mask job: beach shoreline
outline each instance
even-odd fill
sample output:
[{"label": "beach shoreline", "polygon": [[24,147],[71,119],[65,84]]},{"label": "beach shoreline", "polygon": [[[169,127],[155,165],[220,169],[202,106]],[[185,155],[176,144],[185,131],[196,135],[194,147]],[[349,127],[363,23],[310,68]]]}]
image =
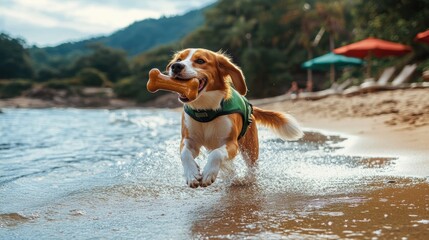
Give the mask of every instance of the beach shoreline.
[{"label": "beach shoreline", "polygon": [[[399,175],[418,177],[429,177],[429,89],[405,89],[401,90],[388,91],[365,94],[351,97],[337,96],[331,96],[314,101],[299,98],[294,100],[281,100],[277,97],[272,98],[273,102],[257,105],[262,108],[286,112],[295,116],[304,128],[328,133],[344,135],[347,139],[338,153],[366,157],[378,157],[397,158],[395,170]],[[135,109],[151,107],[162,107],[164,102],[168,102],[164,106],[173,109],[178,109],[172,102],[176,101],[176,96],[172,94],[153,101],[149,104],[140,105],[126,100],[113,99],[104,105],[94,106],[69,106],[65,104],[57,104],[47,101],[22,97],[0,100],[0,108],[46,108],[57,107],[61,108],[74,107],[81,108],[122,109]]]},{"label": "beach shoreline", "polygon": [[342,149],[338,150],[340,154],[370,157],[397,158],[394,171],[400,176],[421,177],[429,177],[429,91],[425,89],[414,90],[408,89],[373,93],[351,97],[333,96],[316,101],[309,101],[302,99],[272,103],[260,105],[264,108],[288,112],[296,117],[303,127],[313,129],[332,134],[339,134],[347,138]]},{"label": "beach shoreline", "polygon": [[[226,238],[230,237],[271,238],[291,237],[306,238],[394,238],[428,239],[429,222],[428,215],[429,186],[427,141],[429,134],[427,91],[404,91],[375,93],[347,98],[334,95],[314,102],[303,99],[272,102],[268,104],[254,104],[259,107],[287,112],[296,117],[306,132],[305,137],[297,142],[283,143],[273,134],[261,131],[261,161],[251,181],[239,167],[233,182],[221,178],[208,188],[192,189],[186,186],[182,175],[180,157],[177,152],[179,140],[178,113],[184,108],[175,108],[168,110],[144,108],[125,107],[120,110],[76,110],[72,109],[16,110],[5,108],[0,120],[4,120],[7,135],[2,144],[3,168],[9,174],[3,174],[4,187],[0,193],[7,203],[0,213],[0,225],[9,239],[15,236],[34,237],[35,231],[41,239],[46,236],[84,238],[90,236],[103,237],[107,231],[113,237],[129,236],[137,238],[141,236],[191,238]],[[202,165],[206,162],[203,155],[198,161]],[[238,166],[245,166],[244,162],[237,161]],[[141,231],[142,227],[151,231]],[[159,122],[152,125],[147,122]]]}]

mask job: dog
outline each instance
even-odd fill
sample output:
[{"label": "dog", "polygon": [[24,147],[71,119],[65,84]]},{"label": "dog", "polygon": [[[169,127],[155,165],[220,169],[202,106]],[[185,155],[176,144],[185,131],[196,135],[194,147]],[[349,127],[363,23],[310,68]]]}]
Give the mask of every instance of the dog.
[{"label": "dog", "polygon": [[[221,52],[215,52],[204,49],[186,49],[176,53],[166,67],[166,71],[171,78],[182,80],[198,78],[199,82],[198,94],[197,98],[191,101],[183,95],[179,95],[179,99],[184,105],[184,110],[182,114],[180,151],[186,184],[191,188],[206,187],[214,183],[223,164],[234,159],[240,152],[248,167],[255,168],[259,153],[257,124],[261,124],[271,129],[285,140],[297,140],[303,136],[303,132],[294,117],[284,113],[264,110],[253,106],[244,97],[248,91],[242,70],[232,62],[229,56]],[[194,159],[199,155],[201,146],[208,150],[207,162],[202,172]]]}]

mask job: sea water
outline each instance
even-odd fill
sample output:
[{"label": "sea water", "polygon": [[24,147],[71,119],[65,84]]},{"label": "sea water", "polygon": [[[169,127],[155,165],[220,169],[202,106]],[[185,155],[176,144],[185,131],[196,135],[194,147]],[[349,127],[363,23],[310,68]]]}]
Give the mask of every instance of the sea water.
[{"label": "sea water", "polygon": [[[194,189],[188,188],[185,183],[179,154],[181,112],[157,109],[131,110],[32,109],[3,109],[0,119],[0,239],[180,239],[216,237],[233,239],[242,238],[320,238],[392,236],[386,235],[385,222],[377,224],[375,216],[357,217],[361,213],[349,212],[350,209],[362,212],[372,210],[368,204],[376,193],[388,204],[390,193],[380,193],[389,179],[401,187],[411,185],[425,190],[427,184],[419,180],[388,177],[393,160],[381,158],[372,159],[337,154],[336,150],[343,139],[338,136],[330,136],[309,132],[303,140],[288,142],[283,141],[266,129],[260,128],[260,156],[255,176],[249,179],[243,160],[238,156],[234,162],[236,175],[228,178],[221,175],[211,187]],[[397,224],[421,227],[420,233],[427,229],[424,198],[421,211]],[[203,151],[196,161],[202,166],[206,163],[207,153]],[[379,214],[391,214],[388,209]],[[420,204],[412,201],[413,206]]]}]

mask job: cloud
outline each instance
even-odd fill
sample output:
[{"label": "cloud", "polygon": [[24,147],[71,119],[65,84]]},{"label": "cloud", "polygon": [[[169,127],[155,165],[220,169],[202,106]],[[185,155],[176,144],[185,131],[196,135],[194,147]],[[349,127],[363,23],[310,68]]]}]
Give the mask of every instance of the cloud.
[{"label": "cloud", "polygon": [[[121,28],[125,27],[135,21],[150,18],[158,18],[162,16],[166,16],[182,14],[192,9],[200,8],[215,1],[213,0],[194,0],[182,1],[172,0],[138,1],[124,0],[120,1],[114,0],[108,0],[104,1],[100,0],[87,1],[83,0],[65,0],[61,1],[51,0],[6,0],[5,3],[0,5],[0,29],[3,29],[12,34],[22,36],[31,43],[35,43],[43,45],[56,43],[50,38],[44,39],[43,35],[52,36],[61,29],[64,37],[58,36],[60,42],[67,40],[70,34],[64,34],[69,29],[70,33],[91,36],[110,33]],[[42,36],[36,36],[38,33],[33,29],[40,29],[44,31],[39,33]],[[29,25],[33,31],[29,31]]]}]

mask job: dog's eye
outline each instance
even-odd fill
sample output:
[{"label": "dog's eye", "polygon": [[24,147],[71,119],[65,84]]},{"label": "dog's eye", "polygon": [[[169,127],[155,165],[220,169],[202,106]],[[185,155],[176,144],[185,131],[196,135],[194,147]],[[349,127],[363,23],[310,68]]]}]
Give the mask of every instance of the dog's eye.
[{"label": "dog's eye", "polygon": [[178,62],[182,61],[183,60],[179,58],[175,61]]},{"label": "dog's eye", "polygon": [[203,64],[206,62],[202,59],[197,59],[195,62],[198,64]]}]

